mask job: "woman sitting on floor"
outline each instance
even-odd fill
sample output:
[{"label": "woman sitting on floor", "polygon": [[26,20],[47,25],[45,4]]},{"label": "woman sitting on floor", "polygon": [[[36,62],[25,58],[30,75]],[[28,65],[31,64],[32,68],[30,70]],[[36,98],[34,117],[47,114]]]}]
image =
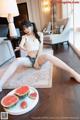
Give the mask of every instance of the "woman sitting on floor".
[{"label": "woman sitting on floor", "polygon": [[0,80],[0,90],[1,92],[4,84],[11,76],[20,65],[23,65],[27,67],[33,67],[37,69],[39,69],[43,63],[44,64],[47,61],[49,61],[55,65],[56,66],[68,72],[71,76],[72,77],[74,77],[77,82],[80,82],[80,74],[79,74],[66,64],[63,61],[56,57],[48,54],[42,54],[43,42],[43,34],[39,32],[38,33],[35,25],[35,24],[29,21],[25,21],[21,24],[24,34],[22,37],[21,43],[20,44],[18,48],[15,49],[18,50],[20,49],[24,51],[25,53],[25,57],[20,57],[15,59],[14,61],[9,67],[4,74]]}]

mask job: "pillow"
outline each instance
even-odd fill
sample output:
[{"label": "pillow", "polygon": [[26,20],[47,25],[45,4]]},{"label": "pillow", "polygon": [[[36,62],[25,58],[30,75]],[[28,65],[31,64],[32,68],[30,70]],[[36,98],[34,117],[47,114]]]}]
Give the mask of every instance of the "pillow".
[{"label": "pillow", "polygon": [[7,37],[8,33],[8,25],[6,24],[1,24],[0,27],[0,37]]}]

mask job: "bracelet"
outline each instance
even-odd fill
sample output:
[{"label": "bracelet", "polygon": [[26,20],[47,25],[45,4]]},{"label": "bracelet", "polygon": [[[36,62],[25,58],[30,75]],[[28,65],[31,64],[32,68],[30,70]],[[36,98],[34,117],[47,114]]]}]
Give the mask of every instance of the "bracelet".
[{"label": "bracelet", "polygon": [[14,22],[10,22],[8,23],[12,23]]}]

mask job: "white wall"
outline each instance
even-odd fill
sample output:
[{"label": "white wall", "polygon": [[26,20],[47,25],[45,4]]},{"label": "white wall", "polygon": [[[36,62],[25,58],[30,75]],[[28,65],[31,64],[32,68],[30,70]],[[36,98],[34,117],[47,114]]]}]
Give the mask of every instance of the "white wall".
[{"label": "white wall", "polygon": [[[73,26],[73,32],[70,33],[70,37],[69,41],[72,46],[74,49],[78,54],[80,57],[80,30],[78,32],[77,29],[78,27],[80,29],[80,4],[80,0],[76,0],[78,1],[79,1],[79,5],[78,3],[73,3],[75,4],[72,6],[68,6],[68,9],[69,13],[72,8],[73,11],[72,16],[73,20],[72,18],[71,23]],[[75,0],[74,0],[74,2],[77,1]]]}]

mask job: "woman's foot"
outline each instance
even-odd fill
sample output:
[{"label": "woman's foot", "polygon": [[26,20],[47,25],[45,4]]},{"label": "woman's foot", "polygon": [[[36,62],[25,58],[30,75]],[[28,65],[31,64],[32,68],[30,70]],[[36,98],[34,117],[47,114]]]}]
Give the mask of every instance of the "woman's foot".
[{"label": "woman's foot", "polygon": [[80,74],[77,74],[72,77],[71,78],[75,79],[79,84],[80,82]]}]

